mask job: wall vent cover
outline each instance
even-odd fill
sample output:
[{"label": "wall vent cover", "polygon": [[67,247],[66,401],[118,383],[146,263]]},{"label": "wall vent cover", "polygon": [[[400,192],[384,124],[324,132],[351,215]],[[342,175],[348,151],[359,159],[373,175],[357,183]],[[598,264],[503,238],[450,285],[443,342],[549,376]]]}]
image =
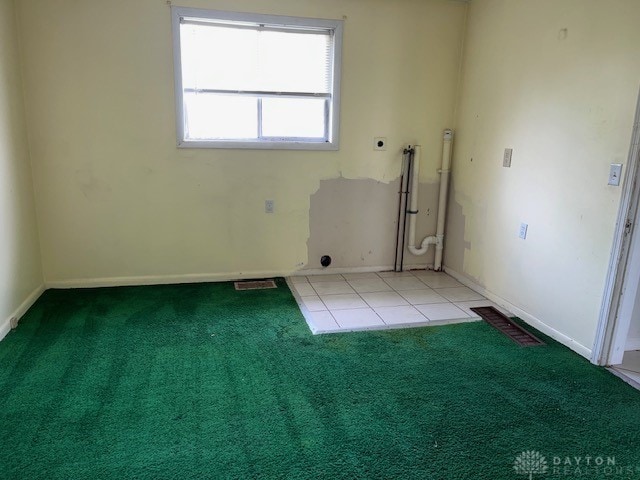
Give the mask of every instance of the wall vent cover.
[{"label": "wall vent cover", "polygon": [[261,280],[257,281],[240,281],[234,282],[235,288],[237,290],[252,290],[267,289],[271,289],[278,288],[274,280]]},{"label": "wall vent cover", "polygon": [[510,338],[521,346],[532,346],[545,345],[544,342],[514,322],[505,315],[493,307],[476,307],[471,309],[492,326]]}]

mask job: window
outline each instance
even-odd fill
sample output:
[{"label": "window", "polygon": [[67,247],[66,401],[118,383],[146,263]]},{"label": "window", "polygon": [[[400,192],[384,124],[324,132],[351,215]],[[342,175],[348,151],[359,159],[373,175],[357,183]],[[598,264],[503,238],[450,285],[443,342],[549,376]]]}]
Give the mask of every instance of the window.
[{"label": "window", "polygon": [[342,22],[338,21],[239,13],[172,7],[174,42],[178,147],[314,149],[338,150],[339,89]]}]

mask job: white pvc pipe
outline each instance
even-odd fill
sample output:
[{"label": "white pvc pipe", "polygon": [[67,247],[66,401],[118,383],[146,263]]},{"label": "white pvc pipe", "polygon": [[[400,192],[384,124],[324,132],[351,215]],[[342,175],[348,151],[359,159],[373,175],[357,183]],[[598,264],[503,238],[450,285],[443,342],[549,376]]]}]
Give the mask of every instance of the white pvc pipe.
[{"label": "white pvc pipe", "polygon": [[434,265],[434,270],[439,271],[442,269],[442,263],[444,243],[444,238],[448,190],[451,167],[451,148],[453,137],[453,131],[448,129],[444,131],[443,143],[442,164],[440,172],[440,187],[437,219],[436,240],[437,238]]},{"label": "white pvc pipe", "polygon": [[442,264],[446,210],[446,205],[450,172],[451,158],[451,145],[453,136],[453,132],[448,129],[444,131],[442,163],[439,172],[441,174],[440,181],[440,187],[437,220],[436,235],[424,237],[419,248],[415,246],[415,236],[418,208],[419,169],[421,148],[418,146],[414,146],[414,156],[411,177],[411,181],[410,202],[408,214],[410,215],[409,222],[409,231],[408,250],[414,255],[422,255],[426,253],[430,245],[435,245],[436,249],[435,251],[434,270],[438,271],[442,269]]},{"label": "white pvc pipe", "polygon": [[409,229],[408,250],[414,255],[423,255],[427,252],[429,245],[436,243],[436,236],[427,237],[423,240],[420,247],[415,247],[416,228],[418,208],[418,199],[419,177],[421,151],[421,147],[417,145],[412,148],[414,149],[411,176],[411,183],[409,207],[408,213],[409,215]]}]

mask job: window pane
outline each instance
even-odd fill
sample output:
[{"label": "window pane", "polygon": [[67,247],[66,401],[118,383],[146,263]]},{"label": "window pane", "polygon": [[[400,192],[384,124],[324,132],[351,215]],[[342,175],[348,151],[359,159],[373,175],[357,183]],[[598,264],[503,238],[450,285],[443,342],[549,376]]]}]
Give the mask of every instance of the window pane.
[{"label": "window pane", "polygon": [[257,139],[258,126],[257,115],[257,98],[206,94],[185,93],[184,98],[186,138],[192,140],[215,139]]},{"label": "window pane", "polygon": [[259,88],[258,73],[258,32],[254,30],[202,25],[187,24],[181,26],[183,88],[215,89],[220,90],[255,90]]},{"label": "window pane", "polygon": [[262,132],[264,137],[282,137],[325,138],[325,99],[319,99],[263,98],[262,103],[262,117],[263,121]]},{"label": "window pane", "polygon": [[331,84],[332,36],[325,34],[297,33],[273,31],[261,31],[259,38],[259,73],[261,84],[261,90],[281,92],[301,92],[330,93]]}]

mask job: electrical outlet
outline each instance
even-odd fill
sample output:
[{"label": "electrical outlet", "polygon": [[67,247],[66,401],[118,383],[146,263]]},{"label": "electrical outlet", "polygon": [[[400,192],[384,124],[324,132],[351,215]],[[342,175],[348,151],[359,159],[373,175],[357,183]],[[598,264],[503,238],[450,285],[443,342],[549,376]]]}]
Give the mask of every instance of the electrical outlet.
[{"label": "electrical outlet", "polygon": [[527,236],[528,224],[525,223],[521,223],[519,233],[519,238],[524,239],[526,239]]},{"label": "electrical outlet", "polygon": [[272,214],[270,213],[274,213],[274,200],[265,200],[265,213]]},{"label": "electrical outlet", "polygon": [[609,176],[608,185],[616,186],[620,186],[620,180],[622,173],[622,164],[611,164]]},{"label": "electrical outlet", "polygon": [[387,141],[386,137],[376,137],[374,138],[373,149],[376,150],[381,151],[385,151],[387,148]]},{"label": "electrical outlet", "polygon": [[507,168],[511,167],[511,164],[513,149],[509,148],[505,148],[504,152],[503,161],[503,167],[507,167]]}]

